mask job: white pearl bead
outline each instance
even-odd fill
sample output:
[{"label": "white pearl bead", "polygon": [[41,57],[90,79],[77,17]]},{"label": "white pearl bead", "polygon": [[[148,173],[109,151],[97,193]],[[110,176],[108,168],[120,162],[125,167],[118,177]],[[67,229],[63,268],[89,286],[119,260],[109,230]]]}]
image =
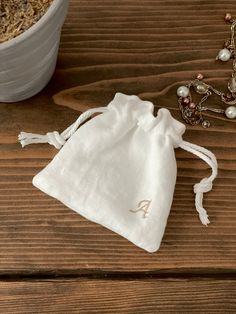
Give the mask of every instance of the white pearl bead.
[{"label": "white pearl bead", "polygon": [[177,90],[177,95],[180,97],[184,97],[184,98],[188,96],[189,94],[189,89],[185,86],[180,86]]},{"label": "white pearl bead", "polygon": [[235,119],[236,117],[236,107],[232,106],[230,106],[225,110],[225,114],[227,118],[231,119]]},{"label": "white pearl bead", "polygon": [[221,60],[222,61],[227,61],[229,60],[231,56],[231,52],[226,48],[225,48],[221,50],[220,50],[218,54],[217,59]]}]

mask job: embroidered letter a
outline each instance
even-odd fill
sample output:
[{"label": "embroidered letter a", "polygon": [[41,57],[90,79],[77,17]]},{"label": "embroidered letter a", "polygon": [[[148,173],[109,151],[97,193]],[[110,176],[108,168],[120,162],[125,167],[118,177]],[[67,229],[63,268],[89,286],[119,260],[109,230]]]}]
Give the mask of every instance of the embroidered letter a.
[{"label": "embroidered letter a", "polygon": [[147,218],[148,214],[148,210],[150,206],[151,202],[151,200],[143,200],[139,202],[137,209],[134,209],[130,210],[131,212],[136,213],[141,211],[142,213],[143,211],[143,218]]}]

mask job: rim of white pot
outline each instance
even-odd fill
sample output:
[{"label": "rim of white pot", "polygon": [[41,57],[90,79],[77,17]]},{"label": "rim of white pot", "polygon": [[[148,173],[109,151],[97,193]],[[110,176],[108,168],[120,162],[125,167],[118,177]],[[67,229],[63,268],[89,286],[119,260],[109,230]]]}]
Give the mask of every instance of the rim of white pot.
[{"label": "rim of white pot", "polygon": [[55,12],[58,8],[65,0],[53,0],[52,4],[49,7],[45,14],[33,25],[28,29],[16,37],[9,40],[0,44],[0,51],[10,47],[17,44],[18,43],[25,40],[29,37],[33,35],[36,31],[42,27],[43,27],[44,24],[51,19]]}]

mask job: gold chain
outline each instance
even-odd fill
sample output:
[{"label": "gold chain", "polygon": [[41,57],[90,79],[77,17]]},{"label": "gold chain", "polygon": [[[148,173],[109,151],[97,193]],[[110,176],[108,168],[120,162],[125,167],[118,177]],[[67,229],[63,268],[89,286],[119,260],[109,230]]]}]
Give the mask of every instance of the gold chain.
[{"label": "gold chain", "polygon": [[[233,69],[231,77],[228,83],[228,93],[226,94],[218,90],[209,84],[203,82],[203,78],[204,78],[202,74],[198,74],[196,79],[183,86],[180,86],[177,91],[179,108],[181,109],[182,116],[186,123],[193,125],[201,123],[204,128],[210,127],[210,122],[203,117],[202,112],[207,111],[223,114],[230,119],[236,119],[236,59],[235,32],[236,20],[233,20],[230,14],[228,12],[225,16],[225,21],[231,23],[231,34],[230,38],[225,42],[224,47],[219,53],[216,58],[217,60],[226,61],[233,59],[233,63],[232,65]],[[226,109],[211,108],[203,106],[203,103],[213,94],[219,96],[222,102],[228,106]],[[203,95],[200,101],[196,104],[192,101],[191,88],[197,93]]]}]

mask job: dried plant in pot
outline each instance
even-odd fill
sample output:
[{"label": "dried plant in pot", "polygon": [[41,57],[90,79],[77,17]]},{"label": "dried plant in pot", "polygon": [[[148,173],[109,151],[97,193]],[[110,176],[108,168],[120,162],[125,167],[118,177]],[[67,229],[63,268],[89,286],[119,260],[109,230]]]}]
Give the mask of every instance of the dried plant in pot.
[{"label": "dried plant in pot", "polygon": [[[52,0],[45,13],[31,26],[16,36],[16,38],[14,33],[9,40],[0,42],[0,102],[14,102],[26,99],[36,94],[43,89],[51,78],[54,72],[56,64],[60,39],[61,29],[65,19],[68,7],[68,0]],[[25,0],[24,3],[28,2]]]}]

